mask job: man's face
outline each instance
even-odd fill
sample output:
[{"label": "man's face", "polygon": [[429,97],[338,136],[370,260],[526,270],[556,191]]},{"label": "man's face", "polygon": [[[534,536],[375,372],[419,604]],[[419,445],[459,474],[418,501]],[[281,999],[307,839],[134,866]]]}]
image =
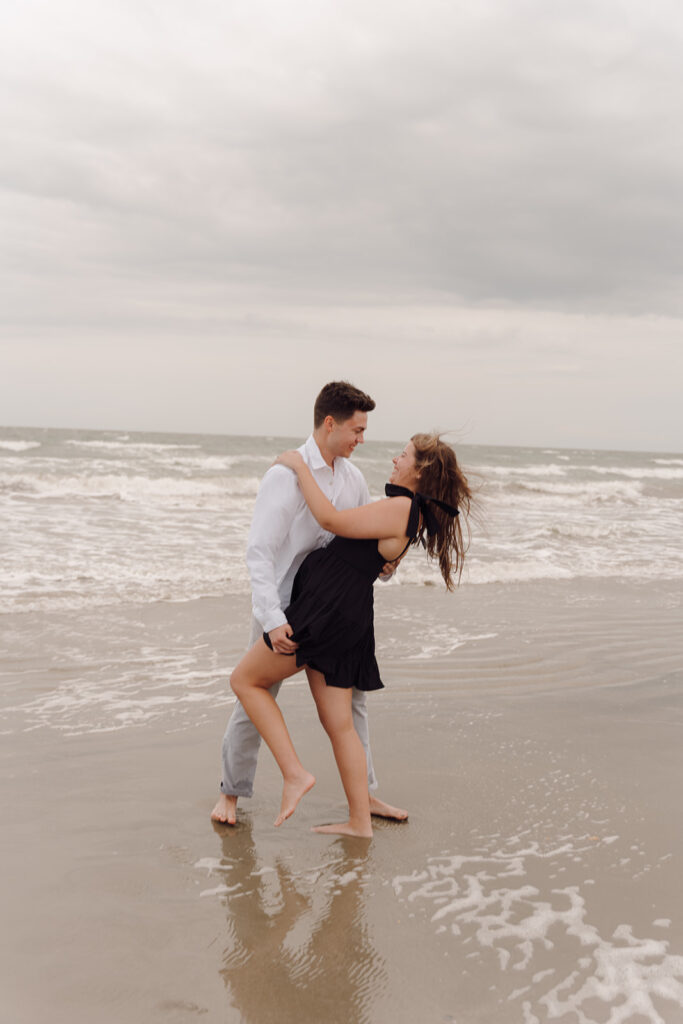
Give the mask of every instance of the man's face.
[{"label": "man's face", "polygon": [[342,457],[347,458],[351,455],[358,444],[364,443],[364,433],[367,427],[367,413],[356,411],[350,419],[339,422],[329,416],[332,426],[327,439],[329,448],[334,457]]}]

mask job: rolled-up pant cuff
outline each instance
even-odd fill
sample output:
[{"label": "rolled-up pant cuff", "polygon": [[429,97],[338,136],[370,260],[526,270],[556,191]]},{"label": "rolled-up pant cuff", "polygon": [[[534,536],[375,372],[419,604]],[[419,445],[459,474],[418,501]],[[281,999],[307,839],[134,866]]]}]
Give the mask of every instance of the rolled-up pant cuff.
[{"label": "rolled-up pant cuff", "polygon": [[220,784],[220,789],[223,794],[233,796],[239,798],[251,798],[253,795],[253,787],[246,784],[242,785],[236,785],[229,789],[223,780]]}]

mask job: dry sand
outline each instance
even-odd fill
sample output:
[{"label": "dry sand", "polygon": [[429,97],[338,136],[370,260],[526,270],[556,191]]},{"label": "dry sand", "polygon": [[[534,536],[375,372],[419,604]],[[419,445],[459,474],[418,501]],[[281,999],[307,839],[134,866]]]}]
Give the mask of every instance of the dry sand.
[{"label": "dry sand", "polygon": [[[312,835],[310,825],[338,817],[344,804],[330,753],[304,686],[290,683],[281,700],[302,758],[318,775],[318,784],[289,823],[272,828],[279,795],[277,770],[264,750],[254,800],[244,803],[237,829],[213,827],[208,820],[219,778],[218,753],[227,708],[194,717],[159,717],[136,728],[72,735],[41,725],[3,734],[3,1019],[15,1024],[141,1022],[272,1022],[510,1024],[634,1024],[683,1022],[683,893],[680,886],[683,831],[680,816],[683,641],[679,635],[680,596],[676,590],[595,583],[581,588],[570,585],[469,588],[459,597],[458,623],[479,637],[441,658],[391,657],[407,594],[398,587],[383,594],[377,623],[387,690],[371,698],[372,737],[382,796],[410,808],[409,824],[378,823],[372,842]],[[233,662],[249,614],[244,602],[207,601],[146,611],[150,632],[173,621],[174,636],[212,636],[222,662]],[[25,619],[13,629],[12,672],[28,671],[36,694],[55,686],[49,652],[27,645],[25,636],[58,633],[59,619]]]}]

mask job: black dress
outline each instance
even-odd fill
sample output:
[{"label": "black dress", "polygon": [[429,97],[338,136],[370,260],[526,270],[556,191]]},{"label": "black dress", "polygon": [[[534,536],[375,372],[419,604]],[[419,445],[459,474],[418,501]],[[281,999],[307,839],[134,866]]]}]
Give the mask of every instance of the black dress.
[{"label": "black dress", "polygon": [[[295,657],[298,666],[307,665],[323,674],[327,685],[368,691],[383,688],[375,656],[373,601],[373,585],[386,562],[379,552],[377,539],[351,539],[335,536],[327,547],[315,550],[307,555],[294,578],[291,602],[285,610],[286,619],[293,629],[292,639],[299,644]],[[416,537],[419,520],[419,511],[416,505],[411,511],[406,532],[408,539],[403,552],[393,561],[397,561]],[[268,634],[264,633],[264,641],[272,648]],[[413,497],[412,493],[401,487],[400,492]]]}]

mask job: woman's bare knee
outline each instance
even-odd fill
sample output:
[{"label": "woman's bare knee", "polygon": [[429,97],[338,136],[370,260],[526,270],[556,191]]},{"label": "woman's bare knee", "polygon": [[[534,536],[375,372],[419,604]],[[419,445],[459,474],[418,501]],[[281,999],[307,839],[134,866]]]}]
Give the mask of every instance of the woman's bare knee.
[{"label": "woman's bare knee", "polygon": [[250,684],[250,678],[249,673],[244,670],[239,664],[233,670],[230,677],[230,685],[235,695],[240,699]]},{"label": "woman's bare knee", "polygon": [[324,730],[327,732],[328,730],[327,724],[329,716],[328,712],[323,708],[316,702],[316,707],[319,720]]},{"label": "woman's bare knee", "polygon": [[241,700],[243,696],[255,688],[268,689],[276,683],[287,678],[298,670],[292,659],[276,656],[283,664],[273,664],[273,656],[261,641],[262,651],[257,645],[249,651],[233,670],[230,677],[230,685],[236,696]]},{"label": "woman's bare knee", "polygon": [[319,709],[319,717],[324,729],[328,736],[332,739],[340,737],[354,729],[352,717],[350,714],[343,714],[339,715],[327,710],[323,711]]},{"label": "woman's bare knee", "polygon": [[240,698],[241,686],[241,677],[235,669],[230,677],[230,685],[233,692],[238,699]]}]

